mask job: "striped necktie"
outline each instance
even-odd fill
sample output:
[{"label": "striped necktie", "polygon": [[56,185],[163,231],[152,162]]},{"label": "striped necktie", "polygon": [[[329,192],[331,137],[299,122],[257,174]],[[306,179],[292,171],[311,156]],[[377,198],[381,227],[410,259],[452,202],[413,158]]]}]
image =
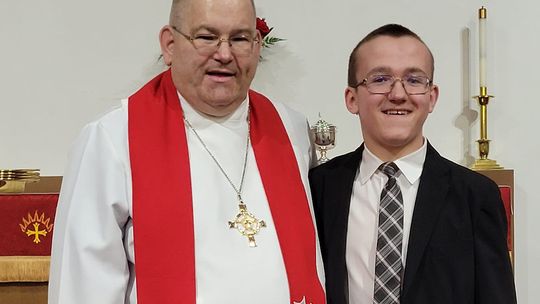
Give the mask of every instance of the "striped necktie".
[{"label": "striped necktie", "polygon": [[403,227],[403,201],[401,191],[396,181],[396,175],[400,169],[392,162],[382,163],[379,170],[388,176],[388,180],[382,191],[380,200],[379,211],[379,219],[375,271],[374,294],[373,304],[400,304],[401,279],[403,267],[401,257],[402,249]]}]

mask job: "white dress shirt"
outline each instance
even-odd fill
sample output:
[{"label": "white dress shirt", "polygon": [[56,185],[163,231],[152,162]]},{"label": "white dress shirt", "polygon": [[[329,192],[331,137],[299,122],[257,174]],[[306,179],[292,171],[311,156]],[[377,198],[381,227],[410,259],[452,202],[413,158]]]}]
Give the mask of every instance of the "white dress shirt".
[{"label": "white dress shirt", "polygon": [[[369,304],[373,302],[374,289],[375,267],[378,227],[378,211],[381,192],[388,179],[386,175],[377,169],[383,162],[365,147],[362,156],[361,164],[354,180],[349,213],[346,252],[346,260],[348,272],[349,304]],[[396,178],[402,193],[404,208],[402,254],[403,268],[405,266],[411,222],[421,174],[427,151],[427,140],[424,139],[424,144],[420,149],[393,162],[401,169]]]}]

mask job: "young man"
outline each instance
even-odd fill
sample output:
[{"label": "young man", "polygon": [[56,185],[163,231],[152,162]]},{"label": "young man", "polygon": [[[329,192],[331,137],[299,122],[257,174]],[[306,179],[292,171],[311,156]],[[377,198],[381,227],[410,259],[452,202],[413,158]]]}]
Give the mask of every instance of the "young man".
[{"label": "young man", "polygon": [[441,157],[423,135],[423,126],[427,116],[433,111],[440,91],[433,83],[434,61],[430,50],[416,34],[399,25],[389,24],[375,30],[362,39],[350,55],[348,85],[345,92],[346,107],[351,113],[359,116],[364,142],[357,150],[334,159],[310,171],[310,179],[325,268],[328,304],[348,303],[459,304],[508,304],[516,302],[512,270],[506,245],[506,220],[504,210],[496,184],[485,177]]},{"label": "young man", "polygon": [[259,59],[261,37],[256,28],[255,8],[251,0],[173,0],[169,24],[160,31],[163,59],[170,69],[155,78],[124,102],[121,107],[86,127],[79,138],[63,183],[55,224],[48,303],[72,304],[167,303],[324,303],[322,258],[318,252],[316,232],[312,219],[307,178],[311,153],[305,118],[280,104],[273,103],[260,94],[249,90]]}]

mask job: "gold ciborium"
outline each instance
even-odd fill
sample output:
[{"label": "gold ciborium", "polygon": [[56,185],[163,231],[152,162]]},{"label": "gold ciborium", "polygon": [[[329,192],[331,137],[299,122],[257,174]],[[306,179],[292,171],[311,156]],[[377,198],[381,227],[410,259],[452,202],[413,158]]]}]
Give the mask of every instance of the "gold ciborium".
[{"label": "gold ciborium", "polygon": [[336,128],[334,125],[330,124],[319,117],[319,119],[315,125],[311,127],[311,133],[316,147],[319,152],[320,157],[318,158],[317,163],[320,164],[327,162],[329,160],[327,156],[327,151],[335,147],[335,140]]}]

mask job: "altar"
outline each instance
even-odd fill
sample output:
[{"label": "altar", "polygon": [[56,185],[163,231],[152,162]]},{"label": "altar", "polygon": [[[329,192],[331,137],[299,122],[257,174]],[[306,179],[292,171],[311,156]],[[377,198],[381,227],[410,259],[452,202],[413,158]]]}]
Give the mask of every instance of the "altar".
[{"label": "altar", "polygon": [[56,176],[42,177],[37,181],[30,182],[23,184],[4,180],[0,185],[0,303],[12,304],[46,304],[50,257],[55,214],[62,177]]}]

